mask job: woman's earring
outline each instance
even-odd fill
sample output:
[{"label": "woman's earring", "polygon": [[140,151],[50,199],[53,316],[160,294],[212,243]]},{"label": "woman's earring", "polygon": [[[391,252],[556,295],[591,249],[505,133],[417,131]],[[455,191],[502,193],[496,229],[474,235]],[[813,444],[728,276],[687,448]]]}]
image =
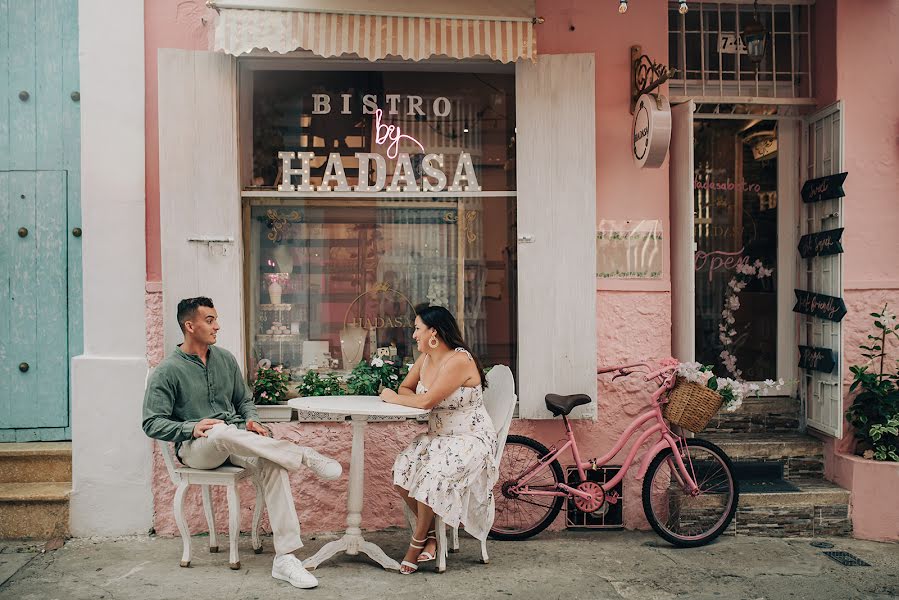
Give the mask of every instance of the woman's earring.
[{"label": "woman's earring", "polygon": [[428,346],[432,349],[436,349],[438,347],[439,343],[436,335],[434,335],[429,338],[428,342]]}]

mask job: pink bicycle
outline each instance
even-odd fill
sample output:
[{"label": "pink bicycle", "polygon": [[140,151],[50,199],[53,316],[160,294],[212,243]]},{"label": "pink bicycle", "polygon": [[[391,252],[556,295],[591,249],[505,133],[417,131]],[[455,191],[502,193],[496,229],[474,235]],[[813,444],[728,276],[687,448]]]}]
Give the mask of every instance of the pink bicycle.
[{"label": "pink bicycle", "polygon": [[[545,399],[548,410],[563,419],[567,440],[561,446],[548,448],[535,440],[523,436],[509,435],[500,465],[498,481],[494,489],[497,515],[489,536],[501,540],[521,540],[534,536],[550,525],[559,513],[566,498],[572,500],[577,508],[586,513],[594,513],[620,501],[616,493],[609,493],[624,477],[640,448],[655,435],[658,439],[644,457],[637,477],[643,478],[642,501],[646,517],[652,527],[662,538],[679,547],[695,547],[709,543],[725,530],[733,518],[738,504],[739,490],[730,458],[719,447],[705,440],[683,437],[673,432],[663,417],[663,406],[667,399],[667,393],[675,384],[675,366],[667,365],[655,370],[646,362],[599,369],[598,374],[616,373],[612,380],[636,373],[645,373],[644,380],[659,382],[659,388],[651,394],[651,407],[632,422],[612,449],[601,458],[582,461],[576,440],[567,416],[573,408],[591,401],[588,395],[563,396],[548,394]],[[641,433],[630,450],[619,472],[604,484],[587,480],[586,471],[607,465],[645,424],[652,424]],[[558,457],[570,447],[579,479],[566,483]]]}]

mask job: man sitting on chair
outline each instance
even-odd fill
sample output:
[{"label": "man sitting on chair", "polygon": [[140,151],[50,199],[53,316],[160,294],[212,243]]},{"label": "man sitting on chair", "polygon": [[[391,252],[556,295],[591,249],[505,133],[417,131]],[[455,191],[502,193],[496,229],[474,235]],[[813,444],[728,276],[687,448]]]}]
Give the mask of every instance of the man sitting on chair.
[{"label": "man sitting on chair", "polygon": [[260,424],[252,397],[232,353],[215,346],[219,325],[215,308],[210,298],[198,297],[179,301],[177,318],[185,339],[156,369],[148,383],[143,406],[143,430],[149,437],[176,443],[176,454],[182,463],[191,468],[214,469],[228,461],[249,470],[263,490],[273,533],[275,554],[271,576],[301,588],[317,587],[317,580],[292,553],[301,547],[300,526],[294,505],[287,472],[305,465],[321,478],[331,480],[340,477],[343,468],[337,461],[286,440],[273,439],[268,428]]}]

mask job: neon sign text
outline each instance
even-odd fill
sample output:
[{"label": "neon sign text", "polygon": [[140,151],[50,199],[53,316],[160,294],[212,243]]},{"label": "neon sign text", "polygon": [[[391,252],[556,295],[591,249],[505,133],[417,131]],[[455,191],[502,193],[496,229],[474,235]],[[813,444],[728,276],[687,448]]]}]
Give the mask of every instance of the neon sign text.
[{"label": "neon sign text", "polygon": [[708,281],[712,281],[712,277],[715,271],[721,269],[736,269],[738,265],[749,265],[749,257],[743,255],[745,247],[735,252],[715,251],[708,252],[702,251],[696,251],[694,258],[694,267],[697,272],[703,269],[709,263]]},{"label": "neon sign text", "polygon": [[424,146],[416,139],[411,136],[402,133],[399,126],[382,124],[381,119],[383,114],[380,108],[375,111],[375,142],[379,145],[383,145],[389,140],[390,142],[387,148],[387,157],[393,159],[397,157],[400,140],[406,139],[419,146],[422,152],[425,152]]}]

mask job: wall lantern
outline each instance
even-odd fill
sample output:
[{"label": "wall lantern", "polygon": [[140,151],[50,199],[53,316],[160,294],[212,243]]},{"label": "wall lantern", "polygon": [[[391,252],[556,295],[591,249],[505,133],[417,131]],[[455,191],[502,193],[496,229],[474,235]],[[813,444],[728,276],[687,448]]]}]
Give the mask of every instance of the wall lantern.
[{"label": "wall lantern", "polygon": [[745,26],[741,34],[742,41],[751,62],[757,68],[764,58],[766,53],[766,49],[768,32],[764,25],[758,19],[758,0],[754,1],[754,16]]}]

